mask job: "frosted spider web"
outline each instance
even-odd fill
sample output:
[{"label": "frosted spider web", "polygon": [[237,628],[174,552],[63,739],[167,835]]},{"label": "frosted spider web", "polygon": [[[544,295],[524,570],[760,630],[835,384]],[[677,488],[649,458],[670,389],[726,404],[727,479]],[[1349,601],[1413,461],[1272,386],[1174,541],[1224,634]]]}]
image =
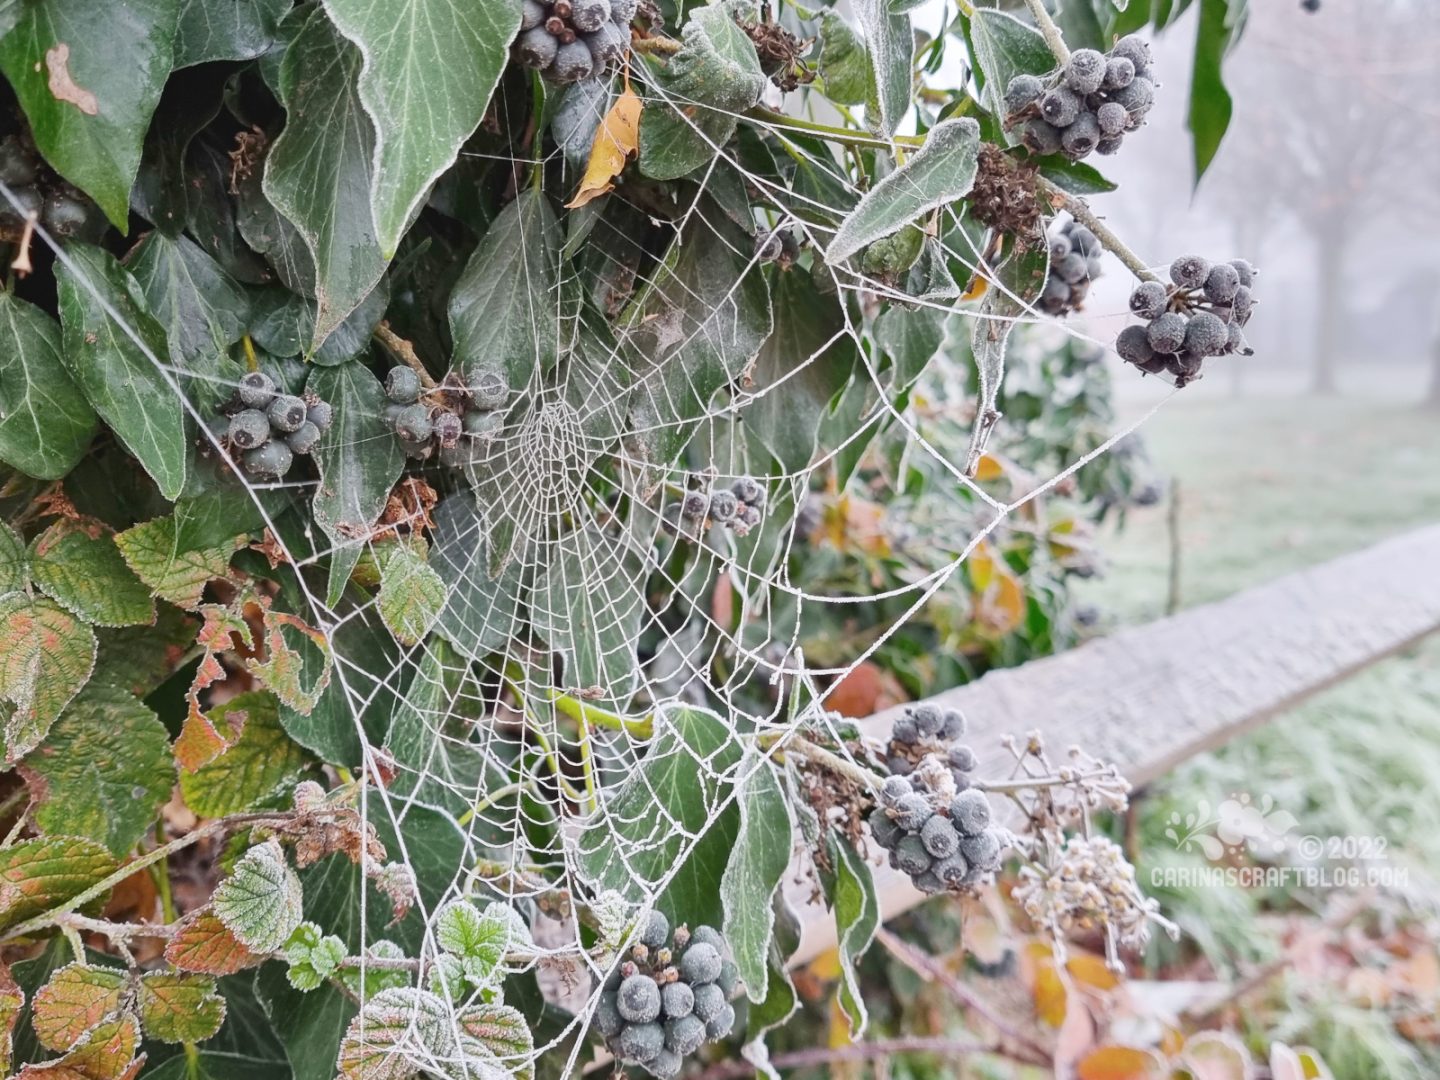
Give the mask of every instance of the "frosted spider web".
[{"label": "frosted spider web", "polygon": [[[344,694],[364,756],[364,775],[389,779],[360,786],[361,812],[395,838],[390,858],[420,867],[402,828],[409,815],[437,815],[461,838],[465,860],[448,881],[422,880],[418,911],[428,926],[437,907],[457,897],[511,902],[533,926],[536,946],[516,967],[546,973],[546,991],[578,1013],[534,1050],[564,1052],[568,1069],[591,1052],[580,1038],[618,951],[586,948],[577,916],[555,898],[592,899],[601,886],[620,887],[636,913],[652,908],[709,826],[730,807],[748,774],[767,765],[802,725],[840,740],[825,695],[949,585],[970,555],[1011,517],[1139,428],[1157,408],[1009,502],[999,500],[927,441],[855,309],[892,300],[950,315],[950,343],[976,323],[1037,322],[1044,318],[1012,292],[965,229],[942,229],[935,249],[977,269],[1019,314],[983,314],[951,289],[920,296],[824,259],[834,208],[749,168],[731,147],[719,146],[698,187],[708,194],[727,168],[751,186],[756,233],[791,228],[811,258],[781,272],[762,264],[755,239],[698,195],[674,222],[675,243],[717,243],[738,269],[720,295],[698,292],[604,217],[584,244],[587,257],[672,303],[703,303],[706,317],[633,324],[600,349],[565,297],[595,272],[574,259],[563,263],[561,289],[531,291],[535,317],[552,322],[561,355],[537,356],[528,384],[512,387],[505,425],[464,477],[426,467],[441,496],[429,534],[429,558],[445,583],[446,605],[431,633],[413,648],[388,642],[382,664],[347,654],[348,634],[387,635],[374,598],[329,604],[319,568],[355,543],[332,544],[318,529],[285,530],[269,514],[268,490],[306,495],[316,482],[300,467],[275,485],[242,480],[294,573],[305,617],[334,649],[332,679]],[[954,549],[907,585],[866,594],[824,595],[789,574],[800,509],[851,445],[883,429],[904,438],[908,455],[923,455],[953,481],[958,510]],[[766,383],[733,371],[719,391],[680,387],[704,398],[700,417],[674,421],[676,385],[654,378],[690,349],[724,347],[743,333],[740,291],[777,272],[815,275],[818,286],[859,302],[841,304],[844,324],[794,369]],[[854,348],[855,366],[845,390],[865,401],[850,427],[818,447],[806,466],[784,472],[747,429],[746,419],[766,407],[783,411],[786,392],[841,344]],[[816,611],[897,600],[904,609],[841,663],[807,667],[801,647]],[[690,524],[675,514],[687,491],[721,491],[745,476],[760,480],[766,493],[763,521],[752,532]],[[38,226],[35,232],[163,375],[200,431],[209,431],[190,384],[196,374],[158,355],[69,256]],[[706,805],[699,821],[677,820],[653,785],[665,758],[691,756]],[[779,122],[769,128],[790,155],[858,195],[840,157],[809,151]],[[679,709],[701,710],[724,738],[701,752],[674,735],[673,719]],[[695,109],[634,70],[630,78],[648,108]],[[689,438],[673,461],[650,454],[682,427]],[[389,737],[376,746],[364,723],[378,709],[387,714]],[[361,897],[362,941],[384,938]],[[580,175],[573,160],[566,167],[566,198]],[[454,1062],[433,1061],[433,1071],[451,1076]],[[428,928],[422,955],[435,955]]]}]

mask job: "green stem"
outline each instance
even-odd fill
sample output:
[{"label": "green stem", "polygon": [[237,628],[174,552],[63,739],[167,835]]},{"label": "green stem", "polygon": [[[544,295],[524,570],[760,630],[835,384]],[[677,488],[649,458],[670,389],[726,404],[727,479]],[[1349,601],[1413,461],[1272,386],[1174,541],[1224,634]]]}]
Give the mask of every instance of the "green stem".
[{"label": "green stem", "polygon": [[[172,889],[168,871],[168,858],[163,858],[149,870],[155,881],[162,906],[162,912],[167,923],[177,922],[178,916],[173,901]],[[155,827],[156,841],[163,844],[165,840],[163,821],[157,819]]]},{"label": "green stem", "polygon": [[456,820],[457,825],[464,828],[476,817],[498,801],[511,795],[521,793],[532,786],[532,781],[525,780],[512,783],[504,786],[482,797],[460,816]]}]

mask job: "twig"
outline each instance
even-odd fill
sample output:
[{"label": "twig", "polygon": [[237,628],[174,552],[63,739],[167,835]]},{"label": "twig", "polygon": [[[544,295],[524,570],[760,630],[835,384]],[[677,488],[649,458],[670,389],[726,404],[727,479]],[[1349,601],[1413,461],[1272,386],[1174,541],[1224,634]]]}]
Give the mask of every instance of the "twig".
[{"label": "twig", "polygon": [[1000,1016],[975,992],[929,957],[902,940],[882,925],[876,932],[876,939],[895,957],[927,981],[936,981],[961,1003],[986,1020],[1010,1045],[1003,1050],[1007,1055],[1039,1065],[1048,1066],[1052,1064],[1052,1055],[1041,1045],[1017,1029]]},{"label": "twig", "polygon": [[[819,1047],[777,1054],[770,1057],[770,1064],[777,1069],[800,1068],[850,1062],[859,1062],[906,1053],[933,1053],[951,1057],[994,1052],[994,1047],[981,1043],[938,1037],[913,1036],[833,1047]],[[698,1074],[697,1080],[737,1080],[751,1075],[757,1071],[749,1062],[737,1060],[719,1063]]]},{"label": "twig", "polygon": [[433,389],[436,384],[410,342],[396,334],[390,327],[387,321],[382,321],[374,332],[374,336],[391,352],[408,366],[415,371],[424,389]]},{"label": "twig", "polygon": [[1074,219],[1090,229],[1104,248],[1113,254],[1142,281],[1159,280],[1143,261],[1126,246],[1122,240],[1091,211],[1083,199],[1065,190],[1046,178],[1036,176],[1037,187],[1048,195],[1052,204],[1062,206]]},{"label": "twig", "polygon": [[71,912],[57,916],[52,922],[64,929],[69,929],[102,935],[118,946],[135,938],[166,939],[174,936],[180,925],[179,921],[165,924],[120,923],[83,916]]},{"label": "twig", "polygon": [[18,244],[18,251],[11,264],[11,271],[22,276],[26,276],[33,271],[30,249],[38,216],[33,211],[25,216],[22,234]]},{"label": "twig", "polygon": [[850,762],[799,735],[788,732],[779,732],[761,736],[756,742],[763,747],[776,746],[781,753],[794,753],[806,758],[822,768],[847,778],[863,787],[878,791],[883,781],[877,775]]},{"label": "twig", "polygon": [[1043,0],[1024,0],[1039,31],[1045,39],[1047,45],[1059,64],[1063,67],[1070,60],[1070,52],[1057,25],[1053,21],[1045,7]]},{"label": "twig", "polygon": [[668,56],[677,54],[683,47],[683,43],[674,39],[662,36],[650,36],[633,40],[631,46],[633,53]]}]

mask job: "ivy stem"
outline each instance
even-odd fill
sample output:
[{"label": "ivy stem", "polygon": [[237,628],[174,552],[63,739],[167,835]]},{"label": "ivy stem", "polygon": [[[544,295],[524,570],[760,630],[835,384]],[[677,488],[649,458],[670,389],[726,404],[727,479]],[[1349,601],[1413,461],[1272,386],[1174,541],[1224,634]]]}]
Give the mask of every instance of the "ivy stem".
[{"label": "ivy stem", "polygon": [[1037,187],[1047,195],[1052,205],[1062,206],[1077,221],[1088,228],[1096,237],[1104,248],[1113,254],[1142,281],[1160,280],[1139,257],[1107,226],[1094,214],[1083,199],[1065,190],[1046,178],[1036,176]]},{"label": "ivy stem", "polygon": [[[892,144],[881,138],[815,121],[792,116],[756,106],[742,114],[743,118],[765,125],[808,132],[823,136],[829,141],[848,146],[859,147],[887,148]],[[894,143],[917,147],[924,144],[925,139],[920,136],[895,135],[891,138]]]},{"label": "ivy stem", "polygon": [[780,752],[798,754],[820,767],[848,779],[864,788],[878,792],[882,782],[876,774],[853,763],[799,735],[788,732],[773,732],[759,735],[756,741],[759,746],[768,747],[778,744]]},{"label": "ivy stem", "polygon": [[416,352],[412,344],[394,332],[387,321],[381,321],[374,332],[374,337],[378,340],[395,356],[415,371],[425,389],[433,389],[436,384]]},{"label": "ivy stem", "polygon": [[456,819],[457,825],[463,828],[469,824],[474,818],[499,801],[512,795],[519,794],[533,786],[533,781],[525,780],[514,782],[503,786],[477,800],[472,806]]},{"label": "ivy stem", "polygon": [[238,826],[285,822],[291,814],[270,812],[243,814],[214,820],[158,847],[121,866],[105,878],[54,908],[15,925],[0,938],[0,945],[58,924],[60,919],[101,896],[126,879],[173,854],[202,840]]},{"label": "ivy stem", "polygon": [[1062,67],[1070,60],[1070,51],[1065,43],[1061,32],[1045,8],[1043,0],[1024,0],[1031,15],[1051,52]]}]

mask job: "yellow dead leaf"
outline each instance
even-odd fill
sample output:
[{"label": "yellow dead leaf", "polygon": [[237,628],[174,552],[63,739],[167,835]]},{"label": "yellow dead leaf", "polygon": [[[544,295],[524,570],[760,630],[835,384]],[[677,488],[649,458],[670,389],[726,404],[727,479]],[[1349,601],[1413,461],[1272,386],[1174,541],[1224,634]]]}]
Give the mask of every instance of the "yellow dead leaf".
[{"label": "yellow dead leaf", "polygon": [[1111,1045],[1093,1051],[1077,1064],[1076,1075],[1080,1080],[1159,1080],[1168,1073],[1165,1065],[1152,1051],[1134,1047]]},{"label": "yellow dead leaf", "polygon": [[986,482],[998,479],[1004,475],[1004,466],[1000,460],[989,454],[984,454],[980,458],[976,468],[975,479],[981,482]]},{"label": "yellow dead leaf", "polygon": [[1044,942],[1030,942],[1022,955],[1022,975],[1030,989],[1037,1019],[1053,1028],[1060,1028],[1067,1014],[1068,992],[1064,980],[1056,966],[1052,948]]},{"label": "yellow dead leaf", "polygon": [[972,588],[976,596],[975,621],[983,629],[998,637],[1014,631],[1022,622],[1026,609],[1026,601],[1023,587],[1018,577],[992,545],[982,542],[971,555],[967,564]]},{"label": "yellow dead leaf", "polygon": [[1076,950],[1070,953],[1066,961],[1066,970],[1077,982],[1101,991],[1109,991],[1119,985],[1119,978],[1106,964],[1103,958],[1092,953]]},{"label": "yellow dead leaf", "polygon": [[638,151],[638,131],[642,107],[641,99],[627,86],[605,116],[594,137],[586,170],[579,188],[566,208],[578,208],[613,189],[615,179],[623,169],[629,157]]}]

